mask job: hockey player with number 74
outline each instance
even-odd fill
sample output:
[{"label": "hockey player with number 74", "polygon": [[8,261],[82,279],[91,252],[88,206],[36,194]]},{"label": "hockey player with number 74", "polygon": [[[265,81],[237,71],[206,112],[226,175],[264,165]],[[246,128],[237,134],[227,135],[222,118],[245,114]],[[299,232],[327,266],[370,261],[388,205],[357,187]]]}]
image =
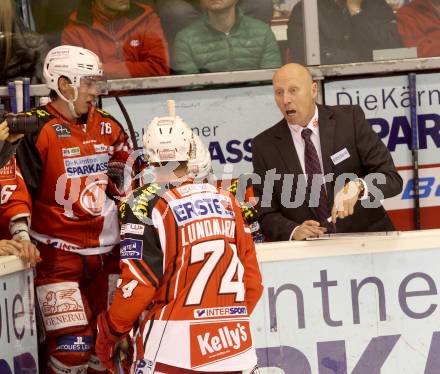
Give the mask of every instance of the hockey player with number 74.
[{"label": "hockey player with number 74", "polygon": [[135,335],[133,372],[138,374],[157,373],[234,373],[249,372],[256,367],[257,361],[249,323],[250,316],[262,293],[261,277],[250,232],[242,217],[240,206],[231,193],[206,183],[192,179],[188,166],[192,158],[193,135],[190,128],[171,109],[168,117],[154,118],[146,130],[143,140],[146,158],[154,170],[155,179],[154,183],[140,187],[120,205],[121,233],[121,275],[116,293],[109,310],[98,317],[98,333],[95,350],[103,364],[109,368],[113,366],[112,358],[117,344],[139,320],[139,327]]}]

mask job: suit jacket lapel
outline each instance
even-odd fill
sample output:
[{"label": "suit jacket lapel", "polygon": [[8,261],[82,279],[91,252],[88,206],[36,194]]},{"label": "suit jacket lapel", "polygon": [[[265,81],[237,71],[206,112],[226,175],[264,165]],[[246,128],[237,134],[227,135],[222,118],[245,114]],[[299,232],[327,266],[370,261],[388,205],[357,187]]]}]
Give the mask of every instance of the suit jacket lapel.
[{"label": "suit jacket lapel", "polygon": [[295,147],[293,141],[291,133],[286,121],[283,120],[277,124],[277,131],[275,135],[277,140],[278,150],[286,166],[286,172],[288,173],[297,175],[302,173],[302,170]]},{"label": "suit jacket lapel", "polygon": [[[318,105],[319,125],[319,130],[321,149],[322,158],[324,171],[324,175],[326,175],[333,172],[333,168],[334,164],[331,160],[330,156],[334,154],[334,141],[336,125],[335,121],[332,117],[332,112],[324,106]],[[334,183],[326,183],[327,195],[329,200],[330,208],[333,204],[334,198]]]}]

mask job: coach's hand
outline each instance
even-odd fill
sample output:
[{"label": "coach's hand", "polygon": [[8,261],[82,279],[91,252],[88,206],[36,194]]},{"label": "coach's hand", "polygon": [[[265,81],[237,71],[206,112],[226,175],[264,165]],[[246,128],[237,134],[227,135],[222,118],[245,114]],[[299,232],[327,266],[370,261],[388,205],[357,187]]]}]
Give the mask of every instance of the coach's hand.
[{"label": "coach's hand", "polygon": [[295,240],[303,240],[307,238],[314,237],[314,238],[319,237],[324,234],[327,230],[325,227],[320,226],[319,222],[312,220],[309,220],[305,221],[300,225],[295,228],[294,233],[292,238]]},{"label": "coach's hand", "polygon": [[335,196],[334,203],[331,212],[331,219],[334,225],[337,218],[341,219],[351,215],[354,213],[354,208],[359,199],[359,197],[363,190],[362,190],[360,182],[354,181],[349,181]]}]

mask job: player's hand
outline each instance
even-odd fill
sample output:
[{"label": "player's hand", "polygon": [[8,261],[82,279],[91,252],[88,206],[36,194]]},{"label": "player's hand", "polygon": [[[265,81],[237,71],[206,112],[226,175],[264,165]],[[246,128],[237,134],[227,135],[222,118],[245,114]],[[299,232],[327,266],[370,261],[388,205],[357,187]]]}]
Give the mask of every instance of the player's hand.
[{"label": "player's hand", "polygon": [[337,217],[341,219],[351,215],[354,213],[354,208],[359,199],[359,195],[361,191],[358,185],[355,181],[349,181],[335,196],[334,203],[331,212],[331,221],[335,225]]},{"label": "player's hand", "polygon": [[16,133],[18,134],[9,134],[8,138],[6,140],[11,143],[14,143],[24,137],[24,134],[20,134]]},{"label": "player's hand", "polygon": [[13,255],[20,256],[22,248],[22,245],[18,242],[14,240],[0,240],[0,255]]},{"label": "player's hand", "polygon": [[9,135],[9,128],[7,123],[5,119],[0,125],[0,140],[2,141],[6,141]]},{"label": "player's hand", "polygon": [[22,240],[19,242],[22,246],[21,253],[20,252],[19,256],[22,260],[29,261],[31,266],[35,266],[39,260],[40,256],[40,252],[32,242],[28,240]]},{"label": "player's hand", "polygon": [[114,335],[109,327],[106,313],[101,313],[97,319],[97,325],[98,331],[96,339],[95,347],[95,351],[103,366],[111,370],[113,369],[113,356],[115,352],[116,343],[120,340],[121,337]]},{"label": "player's hand", "polygon": [[23,137],[25,135],[23,134],[12,134],[9,132],[9,128],[6,120],[0,124],[0,140],[3,141],[7,141],[11,143],[13,143],[17,141]]},{"label": "player's hand", "polygon": [[293,235],[293,239],[296,240],[304,240],[307,238],[314,237],[319,237],[323,235],[327,230],[327,228],[320,226],[319,222],[312,220],[307,220],[302,223],[295,231]]}]

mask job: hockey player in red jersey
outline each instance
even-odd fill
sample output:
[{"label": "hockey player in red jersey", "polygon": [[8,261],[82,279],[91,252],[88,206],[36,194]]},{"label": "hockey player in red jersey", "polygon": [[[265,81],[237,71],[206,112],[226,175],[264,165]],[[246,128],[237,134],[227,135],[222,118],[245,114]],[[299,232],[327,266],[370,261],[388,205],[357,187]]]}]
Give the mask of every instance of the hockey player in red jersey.
[{"label": "hockey player in red jersey", "polygon": [[104,368],[93,354],[94,331],[96,327],[96,316],[108,306],[111,293],[111,282],[115,283],[118,276],[119,228],[115,195],[121,194],[122,178],[109,178],[110,172],[126,161],[132,149],[122,126],[109,114],[95,107],[95,101],[100,93],[102,70],[98,56],[92,52],[83,48],[71,46],[60,46],[51,50],[46,57],[43,71],[47,85],[51,90],[51,104],[32,110],[39,120],[39,133],[25,136],[17,150],[17,158],[32,199],[33,206],[30,235],[38,244],[42,261],[37,267],[36,287],[37,301],[45,331],[47,355],[47,369],[48,374],[106,372]]},{"label": "hockey player in red jersey", "polygon": [[[31,243],[29,235],[29,223],[31,208],[31,204],[30,197],[14,156],[0,169],[0,240],[0,255],[16,255],[24,260],[29,262],[31,266],[34,266],[39,256],[39,252],[33,243]],[[5,239],[12,239],[6,243]]]},{"label": "hockey player in red jersey", "polygon": [[[264,237],[261,231],[258,219],[259,215],[256,198],[253,189],[252,179],[254,175],[249,173],[240,175],[239,178],[235,179],[227,189],[230,192],[236,197],[241,207],[243,220],[247,223],[251,231],[252,237],[255,243],[260,243],[264,241]],[[206,180],[212,183],[216,183],[215,177],[212,171],[211,159],[209,151],[197,134],[193,134],[193,142],[194,150],[192,150],[194,157],[188,161],[188,166],[189,176],[200,181]]]},{"label": "hockey player in red jersey", "polygon": [[195,183],[188,175],[188,163],[191,159],[192,132],[178,116],[154,118],[144,136],[145,156],[155,169],[156,182],[138,189],[120,206],[121,232],[121,264],[122,273],[110,310],[98,316],[97,354],[106,366],[111,367],[115,345],[132,327],[139,317],[140,325],[135,337],[133,373],[154,373],[230,372],[237,373],[254,368],[257,362],[248,319],[262,293],[261,277],[249,229],[243,222],[239,205],[231,194],[207,183]]}]

